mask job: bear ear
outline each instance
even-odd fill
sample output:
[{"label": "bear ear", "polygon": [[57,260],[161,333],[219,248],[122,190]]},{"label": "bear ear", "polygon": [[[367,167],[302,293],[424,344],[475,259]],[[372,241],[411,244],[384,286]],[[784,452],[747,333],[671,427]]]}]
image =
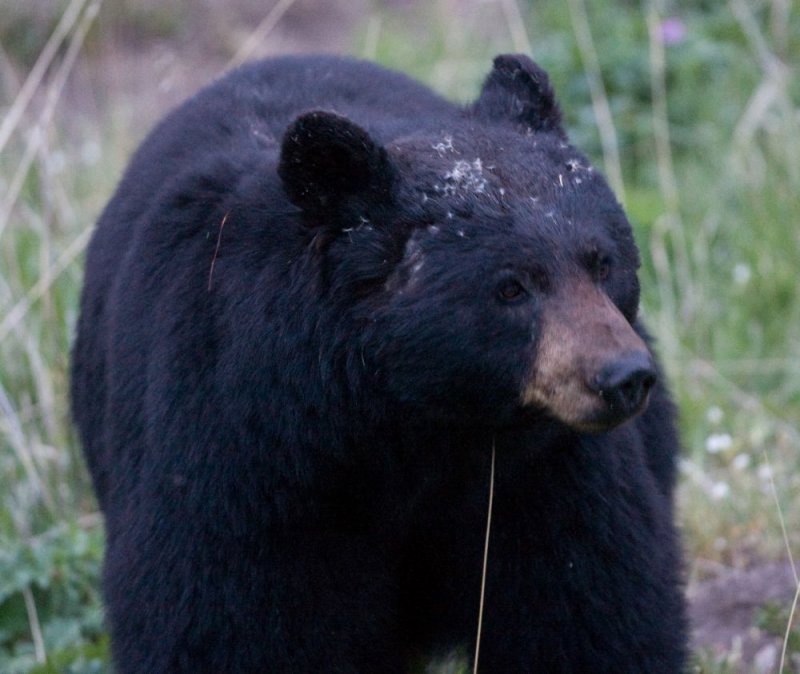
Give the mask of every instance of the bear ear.
[{"label": "bear ear", "polygon": [[313,212],[330,209],[351,198],[384,199],[388,197],[392,172],[386,150],[376,143],[364,129],[342,116],[327,111],[313,111],[301,115],[292,122],[284,134],[278,168],[278,173],[289,200],[302,209]]},{"label": "bear ear", "polygon": [[472,107],[473,114],[481,118],[495,120],[507,119],[522,124],[533,131],[554,132],[562,136],[566,136],[561,124],[561,112],[546,72],[524,54],[498,55],[493,61],[493,69],[486,78],[480,96]]}]

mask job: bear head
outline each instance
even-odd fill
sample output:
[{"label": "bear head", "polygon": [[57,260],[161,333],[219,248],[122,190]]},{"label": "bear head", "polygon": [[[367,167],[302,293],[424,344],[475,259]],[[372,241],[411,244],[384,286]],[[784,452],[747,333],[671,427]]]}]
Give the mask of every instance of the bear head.
[{"label": "bear head", "polygon": [[360,125],[331,111],[312,111],[299,116],[285,132],[278,169],[286,196],[298,207],[324,271],[328,300],[349,326],[347,345],[375,381],[375,389],[402,408],[414,408],[437,418],[501,425],[548,418],[579,431],[602,431],[622,423],[643,409],[656,378],[656,367],[636,321],[639,303],[638,254],[628,220],[605,180],[567,140],[558,105],[545,72],[525,56],[498,56],[479,96],[452,126],[431,131],[428,125],[383,142]]}]

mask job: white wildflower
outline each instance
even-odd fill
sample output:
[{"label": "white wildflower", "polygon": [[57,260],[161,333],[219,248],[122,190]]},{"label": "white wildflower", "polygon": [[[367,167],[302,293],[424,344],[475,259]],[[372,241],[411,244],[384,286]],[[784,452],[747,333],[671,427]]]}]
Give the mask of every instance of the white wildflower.
[{"label": "white wildflower", "polygon": [[711,486],[709,491],[709,495],[712,500],[717,501],[721,500],[727,497],[730,492],[730,488],[728,484],[720,481],[721,482],[714,482]]},{"label": "white wildflower", "polygon": [[733,274],[733,279],[736,285],[742,287],[748,283],[752,275],[751,269],[749,265],[743,263],[739,263],[734,266],[732,274]]},{"label": "white wildflower", "polygon": [[732,460],[731,464],[734,469],[738,471],[742,471],[749,467],[751,462],[751,458],[748,454],[744,453],[740,453]]},{"label": "white wildflower", "polygon": [[722,421],[723,417],[723,412],[721,408],[717,406],[713,406],[708,409],[706,414],[706,418],[709,423],[714,425],[718,424]]},{"label": "white wildflower", "polygon": [[714,454],[722,452],[730,448],[733,442],[732,437],[726,433],[714,433],[707,438],[705,444],[705,448],[707,452]]}]

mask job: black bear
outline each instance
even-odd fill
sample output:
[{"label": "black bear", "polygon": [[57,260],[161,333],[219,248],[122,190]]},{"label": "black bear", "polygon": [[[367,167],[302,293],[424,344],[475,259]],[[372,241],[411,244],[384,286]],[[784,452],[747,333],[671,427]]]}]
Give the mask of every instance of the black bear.
[{"label": "black bear", "polygon": [[168,116],[142,145],[101,217],[89,249],[72,372],[72,408],[107,528],[104,593],[118,673],[400,673],[454,650],[470,657],[476,641],[492,455],[497,461],[478,670],[487,673],[670,673],[681,672],[687,651],[679,543],[672,518],[677,441],[672,407],[639,319],[638,255],[629,223],[602,176],[568,142],[547,75],[525,55],[498,56],[475,103],[453,105],[405,76],[356,60],[331,57],[285,57],[244,66],[209,86]]}]

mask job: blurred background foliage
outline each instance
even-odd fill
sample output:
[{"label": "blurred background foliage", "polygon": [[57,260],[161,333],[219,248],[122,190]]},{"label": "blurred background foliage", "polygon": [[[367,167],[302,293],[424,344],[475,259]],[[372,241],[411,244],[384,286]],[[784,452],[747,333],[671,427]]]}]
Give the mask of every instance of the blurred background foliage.
[{"label": "blurred background foliage", "polygon": [[[630,213],[643,253],[643,312],[655,335],[680,407],[684,440],[679,510],[687,550],[689,597],[700,597],[704,583],[782,563],[785,582],[760,603],[757,592],[748,624],[696,642],[695,672],[800,671],[800,639],[795,612],[798,585],[788,560],[800,554],[800,177],[800,15],[791,0],[515,0],[299,0],[214,2],[205,0],[0,0],[0,672],[108,672],[108,649],[97,587],[103,547],[102,525],[68,417],[67,366],[81,280],[82,255],[95,220],[118,180],[128,156],[157,118],[197,88],[241,61],[280,52],[336,51],[373,59],[419,78],[447,96],[466,103],[475,95],[495,53],[527,51],[551,73],[572,139],[604,171]],[[703,608],[693,601],[695,626],[737,622],[721,604]]]}]

